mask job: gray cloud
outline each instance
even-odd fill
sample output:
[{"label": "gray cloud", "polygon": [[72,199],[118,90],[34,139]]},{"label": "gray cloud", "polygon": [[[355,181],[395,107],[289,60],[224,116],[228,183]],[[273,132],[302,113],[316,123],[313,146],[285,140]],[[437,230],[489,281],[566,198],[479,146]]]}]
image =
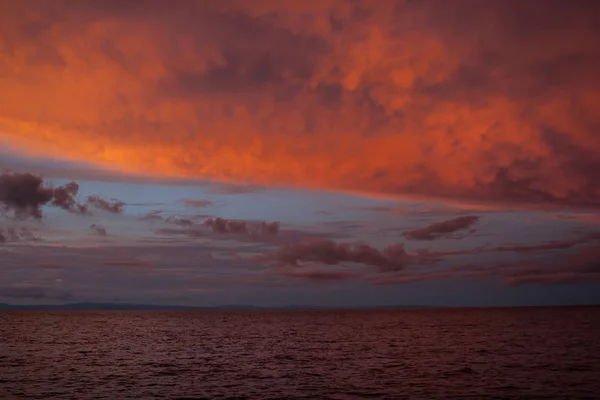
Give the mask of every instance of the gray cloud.
[{"label": "gray cloud", "polygon": [[404,236],[408,239],[413,240],[433,240],[449,236],[454,233],[469,228],[479,220],[479,216],[462,216],[450,220],[434,223],[426,227],[410,231],[404,232]]},{"label": "gray cloud", "polygon": [[366,244],[356,243],[338,243],[334,241],[325,239],[310,239],[302,242],[282,246],[279,250],[266,256],[266,259],[271,261],[278,265],[298,267],[303,263],[312,263],[328,265],[335,265],[343,263],[357,263],[375,267],[382,271],[399,271],[410,265],[421,265],[436,262],[436,258],[406,252],[404,245],[400,243],[388,246],[381,251]]},{"label": "gray cloud", "polygon": [[89,228],[95,235],[102,236],[107,236],[107,230],[103,226],[96,224],[91,224]]},{"label": "gray cloud", "polygon": [[73,181],[61,186],[55,186],[45,183],[43,178],[29,173],[4,172],[0,174],[0,211],[11,212],[18,218],[25,218],[32,217],[36,219],[42,219],[42,206],[53,206],[74,213],[82,215],[89,215],[88,207],[91,206],[112,213],[122,213],[125,203],[117,200],[109,201],[103,199],[99,196],[89,196],[85,203],[78,203],[77,198],[79,191],[79,184]]},{"label": "gray cloud", "polygon": [[588,246],[571,253],[561,254],[545,261],[537,259],[522,260],[518,262],[496,262],[484,261],[474,264],[459,265],[441,269],[417,271],[404,271],[398,274],[374,277],[368,280],[375,285],[393,285],[424,281],[449,280],[456,280],[465,279],[470,280],[497,279],[507,286],[514,286],[538,284],[543,285],[554,285],[596,282],[600,281],[600,249],[596,246]]},{"label": "gray cloud", "polygon": [[329,282],[353,280],[361,277],[361,275],[355,272],[349,271],[339,271],[316,269],[309,269],[304,268],[300,269],[291,269],[277,270],[273,272],[274,275],[289,277],[309,282]]},{"label": "gray cloud", "polygon": [[114,199],[111,201],[106,200],[97,195],[88,196],[86,203],[87,204],[98,209],[111,213],[118,214],[122,213],[126,204],[124,202]]},{"label": "gray cloud", "polygon": [[166,211],[162,210],[154,210],[147,213],[140,217],[141,220],[154,221],[164,221],[164,217],[160,216]]},{"label": "gray cloud", "polygon": [[23,226],[24,227],[9,227],[4,229],[0,227],[0,244],[11,242],[24,241],[35,241],[41,239],[35,235],[33,231],[28,228]]},{"label": "gray cloud", "polygon": [[68,210],[73,210],[77,208],[77,203],[75,199],[78,193],[79,187],[76,182],[70,182],[63,186],[54,187],[50,186],[45,186],[42,178],[28,173],[2,173],[0,176],[0,206],[7,211],[12,211],[17,217],[32,217],[38,219],[42,218],[42,206],[49,205]]},{"label": "gray cloud", "polygon": [[[194,224],[192,220],[185,218],[177,216],[170,216],[165,219],[166,222],[171,223],[184,227],[190,227]],[[156,217],[156,215],[152,215],[149,217]]]}]

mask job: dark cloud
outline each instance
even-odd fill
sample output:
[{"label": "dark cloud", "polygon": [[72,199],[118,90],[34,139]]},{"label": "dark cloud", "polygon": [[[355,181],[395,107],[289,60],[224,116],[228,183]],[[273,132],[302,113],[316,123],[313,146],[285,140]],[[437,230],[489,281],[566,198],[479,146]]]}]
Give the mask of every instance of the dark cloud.
[{"label": "dark cloud", "polygon": [[[171,223],[184,227],[190,227],[194,224],[192,220],[185,218],[177,216],[169,216],[165,221],[169,223]],[[152,216],[150,217],[155,217],[156,215]]]},{"label": "dark cloud", "polygon": [[546,243],[527,245],[520,245],[516,244],[512,245],[505,245],[491,248],[489,251],[494,251],[519,252],[535,252],[551,250],[557,250],[571,248],[579,244],[586,242],[588,240],[578,239],[573,240],[551,241]]},{"label": "dark cloud", "polygon": [[451,220],[435,223],[423,228],[417,229],[412,231],[404,232],[404,236],[408,239],[413,240],[432,240],[450,236],[455,232],[469,228],[479,220],[479,216],[461,216]]},{"label": "dark cloud", "polygon": [[552,250],[558,250],[571,248],[575,246],[591,242],[600,241],[600,233],[589,233],[578,238],[568,240],[552,241],[543,243],[527,245],[529,244],[515,244],[486,248],[485,251],[500,251],[524,253],[531,252],[536,252]]},{"label": "dark cloud", "polygon": [[469,249],[453,250],[434,250],[424,249],[416,250],[414,253],[420,256],[441,261],[449,257],[488,254],[498,252],[532,253],[543,254],[549,251],[556,251],[569,249],[580,245],[592,243],[600,241],[600,234],[596,233],[589,233],[582,236],[568,240],[551,241],[543,243],[525,244],[510,244],[498,246],[491,246],[487,245]]},{"label": "dark cloud", "polygon": [[[219,217],[214,218],[210,217],[199,225],[200,228],[204,227],[210,229],[214,234],[226,236],[231,235],[239,237],[245,237],[249,239],[256,239],[272,237],[276,237],[279,233],[279,222],[249,222],[241,220],[230,220]],[[192,237],[198,237],[203,236],[203,231],[198,228],[191,229],[195,225],[192,220],[184,218],[171,216],[165,220],[180,226],[184,229],[171,229],[167,228],[157,229],[154,233],[164,234],[186,235]],[[149,216],[154,219],[154,214]]]},{"label": "dark cloud", "polygon": [[76,202],[76,197],[79,191],[79,185],[75,182],[70,182],[65,185],[54,189],[53,194],[52,205],[66,210],[72,210],[78,205]]},{"label": "dark cloud", "polygon": [[246,221],[234,220],[227,220],[220,217],[214,218],[216,219],[208,218],[204,223],[205,226],[211,227],[214,232],[219,233],[250,234]]},{"label": "dark cloud", "polygon": [[87,204],[98,209],[111,213],[119,214],[122,213],[126,204],[124,202],[116,200],[108,201],[96,195],[91,195],[93,196],[88,196],[86,203]]},{"label": "dark cloud", "polygon": [[34,233],[29,228],[25,227],[9,227],[5,229],[0,228],[0,244],[9,242],[26,241],[36,241],[41,239],[36,237]]},{"label": "dark cloud", "polygon": [[45,184],[43,178],[29,173],[13,173],[9,172],[0,174],[0,209],[11,211],[18,217],[30,217],[42,219],[42,206],[53,206],[71,212],[83,215],[89,214],[88,205],[113,213],[121,213],[125,204],[119,201],[109,202],[97,196],[88,196],[86,203],[78,203],[77,198],[79,191],[79,184],[75,182],[70,182],[62,186],[56,186]]},{"label": "dark cloud", "polygon": [[357,263],[375,267],[382,271],[399,271],[410,265],[431,263],[437,261],[433,258],[428,256],[422,256],[407,253],[403,244],[398,243],[387,247],[381,251],[366,244],[354,243],[338,243],[334,241],[325,239],[311,239],[298,243],[285,245],[275,252],[266,257],[279,265],[298,267],[304,262],[329,265],[335,265],[343,263]]},{"label": "dark cloud", "polygon": [[96,224],[91,224],[89,228],[95,235],[102,236],[107,236],[107,230],[103,226]]},{"label": "dark cloud", "polygon": [[203,223],[204,225],[212,228],[214,232],[220,233],[224,233],[227,232],[227,221],[222,218],[219,217],[215,219],[210,218],[208,219]]},{"label": "dark cloud", "polygon": [[277,235],[279,232],[280,227],[280,223],[276,221],[277,222],[266,223],[268,222],[263,221],[260,226],[260,230],[263,235]]},{"label": "dark cloud", "polygon": [[322,270],[301,268],[303,269],[278,270],[274,272],[274,274],[293,278],[311,282],[322,282],[345,281],[359,278],[361,275],[357,273],[349,271],[342,271]]},{"label": "dark cloud", "polygon": [[596,282],[600,281],[600,247],[596,246],[589,246],[580,249],[573,253],[560,256],[548,263],[542,263],[538,261],[525,262],[502,271],[503,282],[509,286],[514,286],[526,284],[535,284],[554,285]]},{"label": "dark cloud", "polygon": [[232,221],[227,221],[227,229],[229,232],[236,233],[247,233],[248,229],[245,221],[241,221],[231,220]]},{"label": "dark cloud", "polygon": [[141,220],[154,221],[164,221],[164,218],[160,215],[164,213],[164,210],[154,210],[147,213],[140,217]]},{"label": "dark cloud", "polygon": [[[43,186],[43,178],[27,173],[2,173],[0,176],[0,205],[9,211],[13,211],[17,216],[24,217],[33,217],[38,219],[42,217],[42,212],[41,208],[45,205],[55,203],[54,191],[52,188]],[[61,189],[57,205],[61,205],[65,204],[65,199],[61,196],[69,192]]]},{"label": "dark cloud", "polygon": [[[333,232],[326,232],[309,230],[295,229],[288,227],[282,230],[279,222],[230,220],[219,217],[215,218],[206,218],[204,222],[179,228],[160,228],[153,231],[156,235],[185,236],[192,238],[197,238],[201,237],[222,240],[231,240],[255,244],[254,249],[259,251],[259,247],[264,247],[266,250],[272,246],[279,246],[283,244],[288,244],[311,239],[329,239],[333,238],[344,239],[352,237],[346,233],[337,231]],[[423,257],[433,258],[428,255]]]},{"label": "dark cloud", "polygon": [[[372,283],[378,285],[392,285],[423,281],[456,280],[464,279],[476,280],[496,279],[508,286],[530,285],[534,284],[545,285],[554,285],[596,282],[600,281],[600,246],[588,246],[571,253],[564,253],[547,260],[537,258],[515,262],[497,262],[483,261],[477,264],[458,265],[441,269],[404,271],[397,274],[376,277],[368,279]],[[538,246],[539,250],[545,246]]]}]

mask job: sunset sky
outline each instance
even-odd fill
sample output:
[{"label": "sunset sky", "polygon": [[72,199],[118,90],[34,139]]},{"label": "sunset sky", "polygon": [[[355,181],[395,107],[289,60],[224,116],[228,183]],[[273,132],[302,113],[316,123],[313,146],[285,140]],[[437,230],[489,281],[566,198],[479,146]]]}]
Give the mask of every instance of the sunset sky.
[{"label": "sunset sky", "polygon": [[292,304],[334,306],[421,304],[442,306],[600,303],[600,2],[596,0],[84,0],[0,0],[0,303],[37,304],[87,301],[195,305],[250,304],[270,307]]}]

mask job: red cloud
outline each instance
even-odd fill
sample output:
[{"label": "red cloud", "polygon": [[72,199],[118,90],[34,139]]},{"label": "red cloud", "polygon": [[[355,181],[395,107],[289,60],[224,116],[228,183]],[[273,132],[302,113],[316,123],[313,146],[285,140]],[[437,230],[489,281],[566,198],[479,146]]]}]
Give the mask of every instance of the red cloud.
[{"label": "red cloud", "polygon": [[598,2],[549,0],[544,2],[501,0],[451,2],[442,0],[408,1],[302,1],[288,0],[159,2],[148,0],[129,2],[32,0],[0,2],[2,98],[0,102],[0,139],[27,151],[107,166],[127,172],[166,177],[183,177],[391,194],[414,194],[493,201],[600,206],[600,136],[596,133],[600,122],[600,39]]}]

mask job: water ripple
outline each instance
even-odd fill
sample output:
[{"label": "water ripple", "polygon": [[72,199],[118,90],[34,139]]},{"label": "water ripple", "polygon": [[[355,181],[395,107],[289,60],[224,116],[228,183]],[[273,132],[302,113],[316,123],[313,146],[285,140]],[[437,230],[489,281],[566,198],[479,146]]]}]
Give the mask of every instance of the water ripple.
[{"label": "water ripple", "polygon": [[591,307],[574,308],[439,310],[281,311],[221,312],[8,312],[0,329],[0,398],[15,399],[262,399],[429,399],[433,398],[454,399],[591,399],[600,397],[600,382],[594,374],[600,370],[600,309]]}]

